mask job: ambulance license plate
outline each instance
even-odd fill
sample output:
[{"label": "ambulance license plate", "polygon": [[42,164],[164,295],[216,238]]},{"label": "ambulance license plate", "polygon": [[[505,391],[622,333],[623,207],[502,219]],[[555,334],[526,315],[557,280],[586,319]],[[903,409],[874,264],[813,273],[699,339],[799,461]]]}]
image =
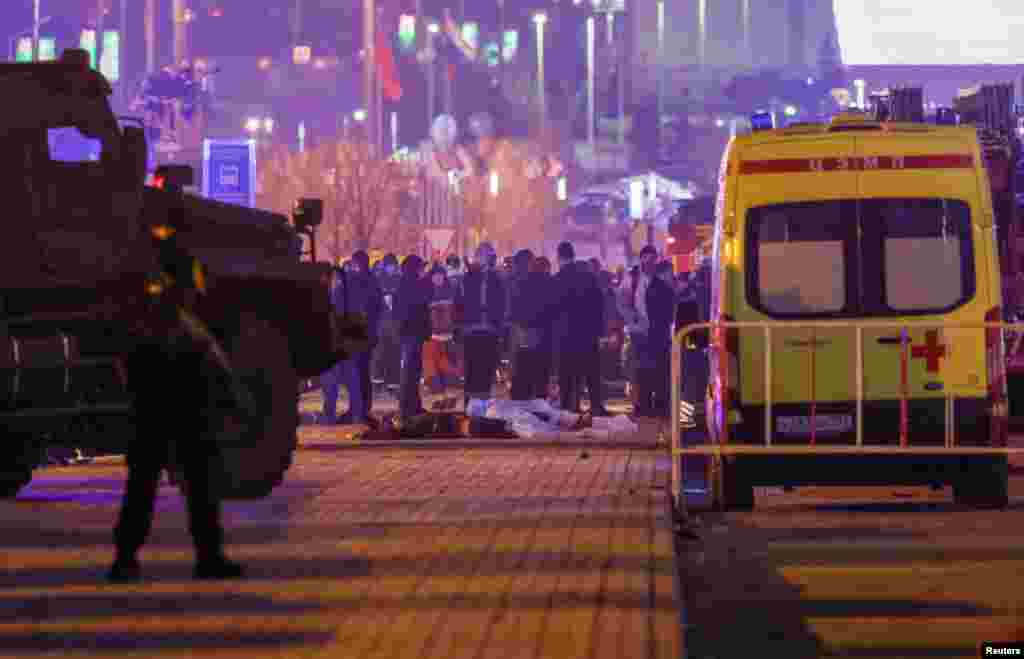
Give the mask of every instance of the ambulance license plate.
[{"label": "ambulance license plate", "polygon": [[[852,431],[854,427],[854,415],[830,414],[824,415],[816,415],[815,422],[816,433],[825,434],[839,434]],[[776,427],[776,432],[782,435],[797,436],[809,436],[811,432],[811,416],[791,416],[789,417],[778,417]]]}]

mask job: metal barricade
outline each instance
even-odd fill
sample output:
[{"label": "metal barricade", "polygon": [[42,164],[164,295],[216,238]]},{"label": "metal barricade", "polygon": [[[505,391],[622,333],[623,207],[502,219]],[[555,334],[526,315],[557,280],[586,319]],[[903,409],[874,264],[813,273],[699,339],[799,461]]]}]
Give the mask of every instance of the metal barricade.
[{"label": "metal barricade", "polygon": [[[1024,334],[1024,323],[984,322],[933,322],[835,321],[801,322],[771,321],[767,322],[712,322],[688,325],[674,334],[671,355],[671,430],[672,496],[680,510],[685,510],[685,501],[681,489],[680,456],[708,456],[711,461],[710,483],[715,501],[720,495],[721,481],[720,476],[723,457],[732,454],[793,454],[797,455],[856,454],[888,454],[933,453],[954,449],[959,454],[1022,454],[1024,447],[966,447],[957,445],[955,409],[956,394],[948,391],[945,397],[945,436],[943,446],[914,447],[909,445],[908,429],[907,352],[909,344],[908,332],[919,329],[976,330],[1000,330]],[[811,441],[804,445],[779,445],[772,442],[773,400],[773,373],[772,346],[773,330],[838,330],[849,329],[855,336],[854,366],[856,383],[855,440],[851,445],[818,445],[815,441],[816,422],[811,420]],[[681,389],[684,375],[683,354],[687,339],[698,332],[707,330],[712,337],[708,350],[725,349],[723,330],[762,330],[765,348],[764,361],[765,441],[763,445],[729,444],[729,409],[724,411],[721,435],[698,446],[681,447],[681,414],[694,414],[706,400],[683,401]],[[898,446],[864,446],[864,330],[900,330],[901,358],[900,440]],[[718,377],[728,379],[728,361],[720,374],[711,373],[710,379]],[[808,345],[812,353],[818,349],[813,339]],[[693,418],[702,418],[698,412]]]}]

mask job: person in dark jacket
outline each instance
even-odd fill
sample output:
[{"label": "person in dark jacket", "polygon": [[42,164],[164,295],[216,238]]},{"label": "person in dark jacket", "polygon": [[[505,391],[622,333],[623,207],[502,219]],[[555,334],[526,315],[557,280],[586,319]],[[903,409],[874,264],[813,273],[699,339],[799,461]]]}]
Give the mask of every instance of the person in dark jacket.
[{"label": "person in dark jacket", "polygon": [[398,386],[400,378],[400,345],[394,317],[395,296],[400,278],[398,261],[394,254],[388,253],[378,262],[377,282],[381,289],[384,301],[378,335],[379,342],[373,370],[378,380],[388,387]]},{"label": "person in dark jacket", "polygon": [[354,253],[350,262],[350,271],[345,278],[347,301],[346,311],[365,314],[370,344],[367,350],[355,354],[345,363],[347,367],[346,379],[350,398],[349,414],[351,418],[351,424],[372,423],[371,411],[374,396],[371,379],[371,365],[373,352],[379,342],[381,318],[384,306],[382,290],[370,271],[368,252],[359,250]]},{"label": "person in dark jacket", "polygon": [[[322,412],[319,418],[319,423],[326,425],[332,425],[352,422],[352,409],[351,404],[354,398],[351,382],[348,375],[351,369],[350,359],[338,362],[319,376],[323,400]],[[348,311],[349,284],[350,274],[340,267],[332,267],[328,283],[332,305],[336,313],[344,313]],[[350,406],[349,413],[340,419],[336,413],[340,390],[343,385],[349,389],[349,398]]]},{"label": "person in dark jacket", "polygon": [[457,317],[461,317],[460,326],[463,342],[465,381],[465,404],[472,398],[490,399],[499,359],[498,350],[499,338],[503,333],[506,316],[507,300],[504,286],[496,271],[497,257],[494,247],[485,242],[478,247],[475,266],[464,275],[456,294],[455,306]]},{"label": "person in dark jacket", "polygon": [[[116,556],[105,577],[111,582],[137,582],[142,577],[138,554],[150,532],[161,472],[178,462],[183,470],[188,518],[195,552],[195,579],[222,579],[243,577],[244,567],[225,557],[220,498],[211,480],[218,451],[214,434],[219,421],[226,415],[244,424],[258,423],[260,411],[251,392],[238,380],[220,345],[195,312],[200,298],[206,291],[205,267],[176,242],[174,226],[153,227],[161,269],[144,283],[148,297],[144,319],[130,341],[126,365],[128,389],[132,395],[138,440],[129,445],[126,457],[128,473],[114,537]],[[167,403],[174,400],[174,413],[168,413]]]},{"label": "person in dark jacket", "polygon": [[538,346],[530,344],[528,332],[523,315],[526,311],[525,306],[532,303],[523,298],[531,264],[535,256],[529,249],[521,249],[514,255],[511,274],[508,280],[507,293],[508,302],[507,313],[507,351],[511,374],[511,395],[514,400],[526,400],[532,398],[532,385],[535,380],[534,369],[528,365],[524,371],[518,360],[524,348],[537,348]]},{"label": "person in dark jacket", "polygon": [[424,413],[420,391],[420,384],[423,368],[422,354],[424,342],[431,336],[430,304],[431,294],[430,282],[423,277],[424,262],[418,255],[408,255],[402,264],[402,274],[395,297],[395,321],[400,342],[401,360],[399,398],[399,412],[403,420]]},{"label": "person in dark jacket", "polygon": [[[536,397],[547,401],[551,389],[553,372],[556,359],[553,337],[553,326],[550,315],[542,312],[535,321],[537,328],[541,331],[540,342],[537,357],[538,370],[535,374],[535,381],[533,388]],[[551,295],[552,276],[550,260],[543,255],[534,260],[531,266],[531,275],[537,274],[533,280],[538,288],[543,291],[543,295],[537,300],[540,311],[546,313]]]},{"label": "person in dark jacket", "polygon": [[673,290],[656,271],[657,252],[653,246],[647,245],[641,252],[641,268],[636,287],[632,291],[633,298],[632,305],[636,312],[631,335],[636,351],[636,380],[637,398],[634,413],[638,416],[665,417],[669,410],[669,363],[671,352],[671,333],[675,310]]},{"label": "person in dark jacket", "polygon": [[512,381],[511,398],[515,400],[547,399],[550,354],[546,344],[549,332],[548,311],[551,277],[540,268],[534,266],[532,257],[529,263],[523,264],[527,271],[515,279],[510,308],[511,337],[515,356],[515,368]]},{"label": "person in dark jacket", "polygon": [[662,261],[656,266],[655,277],[664,285],[656,285],[649,293],[652,297],[648,307],[652,315],[652,329],[650,346],[661,356],[651,361],[655,364],[654,379],[654,396],[653,406],[656,414],[662,418],[668,418],[671,407],[671,344],[679,295],[675,283],[675,278],[671,261]]},{"label": "person in dark jacket", "polygon": [[604,308],[606,325],[602,345],[601,355],[602,363],[602,373],[604,377],[618,379],[621,375],[621,350],[623,339],[623,319],[620,313],[614,285],[614,274],[602,270],[598,278],[604,301]]},{"label": "person in dark jacket", "polygon": [[575,252],[571,243],[563,242],[558,247],[559,272],[552,281],[552,298],[548,304],[548,312],[554,316],[554,338],[557,345],[561,409],[576,412],[579,408],[582,379],[586,380],[590,395],[591,411],[592,415],[605,415],[599,356],[599,339],[604,327],[604,302],[594,274],[575,261]]}]

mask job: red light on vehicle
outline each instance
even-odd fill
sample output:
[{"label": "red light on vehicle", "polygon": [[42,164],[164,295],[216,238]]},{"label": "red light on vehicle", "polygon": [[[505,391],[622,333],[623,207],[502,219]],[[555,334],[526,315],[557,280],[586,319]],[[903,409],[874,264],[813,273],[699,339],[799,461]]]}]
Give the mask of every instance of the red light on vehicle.
[{"label": "red light on vehicle", "polygon": [[159,189],[164,189],[166,182],[166,178],[161,176],[162,177],[154,177],[153,182],[153,187]]}]

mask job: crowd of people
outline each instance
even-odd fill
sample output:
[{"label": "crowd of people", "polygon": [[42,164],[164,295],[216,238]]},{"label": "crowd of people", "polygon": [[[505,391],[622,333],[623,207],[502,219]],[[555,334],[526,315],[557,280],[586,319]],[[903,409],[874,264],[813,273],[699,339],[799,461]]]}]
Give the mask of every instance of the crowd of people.
[{"label": "crowd of people", "polygon": [[[673,326],[707,316],[708,268],[676,275],[669,261],[660,260],[655,246],[644,247],[634,268],[607,270],[599,259],[577,260],[573,244],[564,241],[558,246],[556,263],[525,248],[500,262],[491,244],[481,244],[468,264],[451,255],[445,262],[428,263],[415,254],[401,260],[390,253],[371,267],[367,251],[356,251],[348,262],[332,271],[332,300],[337,312],[365,314],[371,341],[367,351],[338,364],[320,378],[324,396],[321,424],[377,424],[372,412],[375,383],[396,390],[402,420],[427,413],[424,392],[432,410],[452,410],[459,406],[456,393],[460,387],[464,406],[472,399],[492,399],[496,382],[507,379],[512,400],[546,399],[566,411],[579,412],[586,399],[592,416],[606,416],[605,387],[608,381],[626,381],[634,417],[668,417],[670,404],[669,361]],[[337,404],[341,388],[348,389],[349,412],[339,416]]]}]

